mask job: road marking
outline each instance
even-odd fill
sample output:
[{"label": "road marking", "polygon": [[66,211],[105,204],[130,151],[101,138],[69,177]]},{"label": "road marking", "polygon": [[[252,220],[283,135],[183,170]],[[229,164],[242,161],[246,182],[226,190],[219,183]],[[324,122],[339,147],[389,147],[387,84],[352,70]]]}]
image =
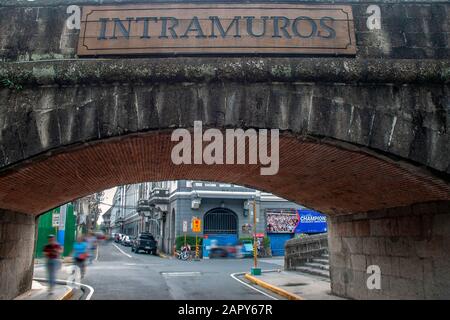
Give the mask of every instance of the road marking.
[{"label": "road marking", "polygon": [[113,246],[117,248],[120,252],[130,258],[132,258],[132,256],[126,253],[116,245],[114,243]]},{"label": "road marking", "polygon": [[239,272],[241,273],[236,273],[230,274],[231,277],[242,284],[264,295],[274,300],[280,300],[252,286],[237,278],[236,275],[243,275],[246,273],[244,272]]},{"label": "road marking", "polygon": [[162,272],[161,274],[165,276],[197,276],[201,275],[201,272]]},{"label": "road marking", "polygon": [[99,246],[97,246],[96,250],[97,248],[96,252],[96,256],[94,261],[97,261],[98,259],[99,250]]},{"label": "road marking", "polygon": [[[90,300],[94,292],[94,288],[88,285],[76,282],[74,282],[70,281],[70,284],[74,284],[80,286],[86,287],[90,291],[85,300]],[[55,279],[56,283],[63,283],[67,285],[69,285],[69,281],[60,279]],[[33,278],[33,280],[39,281],[48,282],[48,279],[44,278]]]}]

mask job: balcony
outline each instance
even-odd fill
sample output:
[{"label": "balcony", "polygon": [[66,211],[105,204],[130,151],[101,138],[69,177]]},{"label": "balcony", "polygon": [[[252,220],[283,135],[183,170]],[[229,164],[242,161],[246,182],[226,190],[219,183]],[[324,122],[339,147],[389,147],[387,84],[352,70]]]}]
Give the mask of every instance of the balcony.
[{"label": "balcony", "polygon": [[137,205],[137,210],[138,214],[140,212],[150,211],[150,203],[148,199],[139,199]]},{"label": "balcony", "polygon": [[149,204],[168,204],[169,200],[169,190],[167,189],[159,189],[159,188],[153,190],[150,195]]},{"label": "balcony", "polygon": [[187,188],[191,188],[192,195],[198,198],[214,198],[243,199],[247,199],[251,198],[255,196],[255,190],[248,188],[232,184],[213,182],[197,181],[193,181]]},{"label": "balcony", "polygon": [[232,184],[215,182],[199,181],[192,181],[191,187],[193,190],[200,191],[216,191],[221,192],[219,191],[236,192],[254,192],[254,190],[249,188]]}]

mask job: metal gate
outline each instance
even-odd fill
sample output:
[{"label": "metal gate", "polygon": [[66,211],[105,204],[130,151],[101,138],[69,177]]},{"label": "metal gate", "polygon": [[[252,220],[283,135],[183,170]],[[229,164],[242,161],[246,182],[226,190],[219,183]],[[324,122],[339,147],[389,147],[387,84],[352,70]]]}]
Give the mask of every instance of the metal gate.
[{"label": "metal gate", "polygon": [[270,233],[268,235],[270,239],[270,244],[273,257],[274,256],[284,256],[285,252],[285,250],[284,246],[286,241],[292,239],[290,238],[294,238],[292,233]]},{"label": "metal gate", "polygon": [[237,218],[236,214],[232,211],[228,209],[222,208],[216,208],[218,209],[213,209],[206,213],[204,217],[204,234],[237,234]]}]

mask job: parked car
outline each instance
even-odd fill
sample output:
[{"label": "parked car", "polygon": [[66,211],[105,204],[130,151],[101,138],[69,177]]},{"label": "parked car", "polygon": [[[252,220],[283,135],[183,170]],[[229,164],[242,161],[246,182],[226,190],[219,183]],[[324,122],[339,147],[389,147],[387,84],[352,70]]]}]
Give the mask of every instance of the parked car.
[{"label": "parked car", "polygon": [[146,233],[141,233],[134,239],[131,250],[136,253],[140,253],[138,252],[142,250],[147,253],[151,253],[156,256],[157,250],[157,241],[156,241],[151,233],[145,232]]},{"label": "parked car", "polygon": [[122,245],[127,246],[132,246],[132,242],[130,238],[130,236],[125,236],[127,235],[123,236],[122,241]]}]

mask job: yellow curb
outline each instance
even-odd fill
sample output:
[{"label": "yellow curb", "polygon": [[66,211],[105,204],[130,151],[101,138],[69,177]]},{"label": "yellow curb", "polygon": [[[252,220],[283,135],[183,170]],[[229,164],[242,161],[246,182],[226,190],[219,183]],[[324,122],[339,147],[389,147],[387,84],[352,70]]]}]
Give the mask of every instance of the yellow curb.
[{"label": "yellow curb", "polygon": [[280,288],[263,281],[247,273],[246,275],[245,273],[245,278],[250,281],[279,295],[285,297],[289,300],[306,300],[302,297],[297,295]]},{"label": "yellow curb", "polygon": [[64,294],[59,300],[69,300],[73,295],[73,289],[69,287],[69,291]]}]

